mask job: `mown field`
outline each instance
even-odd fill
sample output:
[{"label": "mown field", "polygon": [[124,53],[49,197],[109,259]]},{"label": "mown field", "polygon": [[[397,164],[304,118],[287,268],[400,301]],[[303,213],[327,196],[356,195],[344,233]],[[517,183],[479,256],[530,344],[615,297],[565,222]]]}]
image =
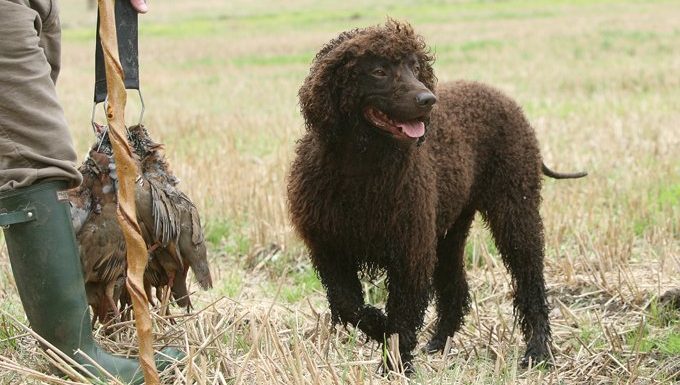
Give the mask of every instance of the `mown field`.
[{"label": "mown field", "polygon": [[[194,294],[195,311],[185,316],[175,307],[176,325],[155,317],[157,344],[183,345],[190,357],[172,372],[171,384],[671,384],[680,382],[680,312],[658,304],[658,297],[668,289],[680,286],[680,4],[676,1],[373,1],[369,6],[357,0],[340,2],[300,0],[288,1],[167,0],[150,2],[151,12],[141,17],[141,82],[146,104],[145,123],[157,140],[165,143],[169,160],[184,189],[200,208],[209,244],[215,289]],[[466,263],[474,304],[463,329],[452,341],[449,355],[416,356],[417,373],[409,380],[398,376],[384,377],[378,371],[383,355],[381,347],[350,328],[332,327],[323,289],[286,217],[285,184],[294,146],[304,129],[297,105],[297,91],[317,50],[341,31],[384,22],[387,16],[410,21],[429,43],[437,58],[435,69],[440,82],[462,78],[492,83],[519,101],[536,131],[546,163],[558,171],[589,170],[588,178],[572,181],[545,180],[542,211],[546,230],[546,272],[554,337],[555,367],[524,370],[517,366],[525,346],[513,320],[510,278],[482,222],[476,222],[466,248]],[[80,155],[84,154],[94,138],[90,128],[95,13],[81,0],[62,0],[63,64],[58,89]],[[49,361],[21,326],[25,321],[4,248],[0,253],[0,384],[69,383],[55,375],[37,380],[28,371],[49,371]],[[100,342],[116,352],[135,354],[134,330],[127,323],[109,338],[96,330]],[[364,283],[368,300],[379,304],[386,299],[381,280]],[[426,341],[434,317],[429,311],[420,342]],[[134,123],[137,110],[133,99],[128,120]]]}]

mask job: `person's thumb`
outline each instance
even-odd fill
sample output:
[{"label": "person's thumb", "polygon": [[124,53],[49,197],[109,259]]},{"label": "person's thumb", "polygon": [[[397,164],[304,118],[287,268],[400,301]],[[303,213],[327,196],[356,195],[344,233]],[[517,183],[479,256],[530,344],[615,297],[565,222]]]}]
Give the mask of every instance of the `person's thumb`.
[{"label": "person's thumb", "polygon": [[135,10],[140,13],[145,13],[148,11],[148,7],[145,1],[146,0],[130,0],[131,3]]}]

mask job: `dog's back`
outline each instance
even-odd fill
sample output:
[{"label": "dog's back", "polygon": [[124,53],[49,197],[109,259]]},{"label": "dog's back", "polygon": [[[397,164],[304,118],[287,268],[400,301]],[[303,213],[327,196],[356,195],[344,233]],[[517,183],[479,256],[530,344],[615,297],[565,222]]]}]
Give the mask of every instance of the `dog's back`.
[{"label": "dog's back", "polygon": [[518,183],[540,184],[541,159],[537,141],[533,130],[525,118],[520,107],[511,99],[496,89],[482,83],[466,81],[440,83],[437,92],[438,101],[432,112],[428,138],[423,145],[424,149],[431,151],[436,165],[438,198],[438,233],[446,231],[463,209],[478,209],[483,199],[492,199],[492,195],[503,191],[509,178]]}]

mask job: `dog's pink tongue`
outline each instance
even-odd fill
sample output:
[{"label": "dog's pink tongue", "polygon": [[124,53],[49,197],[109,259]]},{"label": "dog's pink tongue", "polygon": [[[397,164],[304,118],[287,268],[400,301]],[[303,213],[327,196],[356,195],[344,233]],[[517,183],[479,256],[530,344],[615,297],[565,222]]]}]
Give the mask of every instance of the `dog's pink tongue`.
[{"label": "dog's pink tongue", "polygon": [[425,127],[423,122],[419,121],[412,121],[408,122],[401,122],[396,125],[401,128],[402,132],[406,135],[411,138],[418,138],[423,136],[425,132]]}]

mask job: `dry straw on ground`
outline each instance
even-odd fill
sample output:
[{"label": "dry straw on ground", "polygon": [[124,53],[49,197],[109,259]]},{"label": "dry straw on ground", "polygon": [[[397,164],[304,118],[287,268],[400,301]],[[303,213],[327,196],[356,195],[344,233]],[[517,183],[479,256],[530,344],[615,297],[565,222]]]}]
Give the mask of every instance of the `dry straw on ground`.
[{"label": "dry straw on ground", "polygon": [[[649,323],[649,296],[636,297],[634,290],[642,290],[634,284],[628,289],[619,289],[628,284],[615,276],[610,277],[612,286],[604,286],[586,276],[576,278],[572,285],[552,285],[553,311],[551,315],[555,337],[555,368],[520,370],[516,362],[523,352],[521,338],[512,323],[508,283],[505,274],[492,267],[478,270],[470,276],[473,288],[485,287],[483,299],[477,294],[465,328],[451,343],[451,355],[419,356],[416,362],[419,368],[413,383],[566,383],[570,384],[653,383],[665,377],[670,384],[680,376],[680,366],[676,360],[665,359],[654,351],[640,352],[641,340],[629,337],[636,334],[645,339],[663,334],[663,326]],[[237,299],[220,298],[191,315],[177,316],[174,324],[156,317],[156,340],[159,348],[168,344],[182,346],[190,355],[182,366],[170,368],[165,374],[174,377],[168,384],[355,384],[410,383],[405,379],[394,376],[385,380],[378,372],[384,354],[377,344],[364,342],[363,338],[344,328],[331,328],[329,315],[318,292],[298,304],[285,304],[275,296],[269,299],[253,298],[258,288],[249,288]],[[0,367],[15,373],[4,377],[11,384],[14,379],[23,378],[22,383],[32,383],[29,378],[55,384],[74,383],[40,374],[49,370],[48,359],[28,333],[17,333],[13,339],[19,346],[0,359]],[[130,323],[114,326],[114,334],[99,340],[110,350],[124,354],[136,352],[134,331]],[[3,314],[5,326],[21,327]],[[264,279],[264,273],[255,271],[251,275]],[[587,335],[584,327],[596,335]],[[637,279],[649,279],[640,275]],[[638,332],[646,328],[646,334]]]}]

